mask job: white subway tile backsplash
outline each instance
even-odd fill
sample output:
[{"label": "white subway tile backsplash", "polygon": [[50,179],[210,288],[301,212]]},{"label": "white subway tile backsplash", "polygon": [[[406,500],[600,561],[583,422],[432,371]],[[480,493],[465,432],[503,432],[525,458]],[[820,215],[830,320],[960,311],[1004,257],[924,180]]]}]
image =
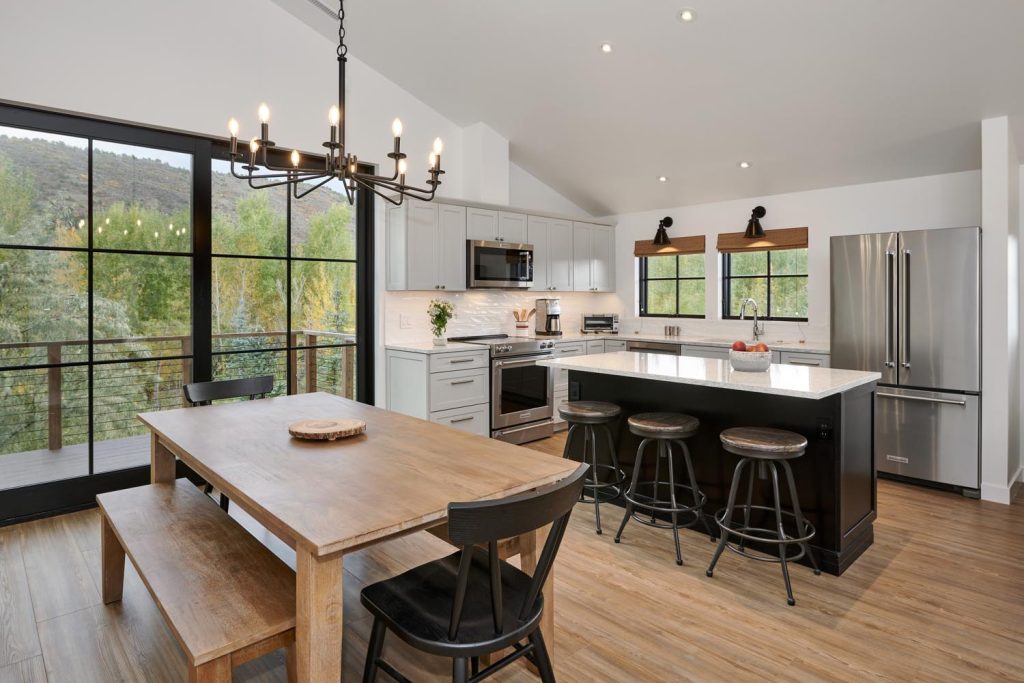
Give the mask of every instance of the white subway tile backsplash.
[{"label": "white subway tile backsplash", "polygon": [[[384,292],[385,336],[387,343],[399,343],[423,340],[431,336],[426,309],[433,298],[442,298],[455,304],[455,318],[448,324],[447,337],[503,333],[514,334],[515,330],[512,312],[514,308],[534,308],[538,293],[504,290],[452,293],[420,292]],[[562,310],[562,329],[566,331],[579,331],[584,313],[617,312],[620,308],[617,297],[610,293],[559,293]],[[400,323],[404,318],[412,324],[405,329]],[[533,330],[534,322],[531,318],[529,330]]]}]

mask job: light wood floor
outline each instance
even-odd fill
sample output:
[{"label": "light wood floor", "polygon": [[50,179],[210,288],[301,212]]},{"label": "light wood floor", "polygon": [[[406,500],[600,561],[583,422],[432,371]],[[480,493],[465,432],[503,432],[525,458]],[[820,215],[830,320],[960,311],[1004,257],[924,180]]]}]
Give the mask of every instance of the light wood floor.
[{"label": "light wood floor", "polygon": [[[940,681],[1024,680],[1024,497],[1008,507],[882,481],[875,544],[843,577],[816,576],[801,566],[792,571],[798,606],[786,607],[778,568],[725,554],[713,580],[703,575],[713,547],[704,535],[684,533],[685,568],[674,565],[669,533],[632,525],[620,546],[594,534],[592,509],[578,506],[557,564],[557,671],[560,681],[648,681],[845,680]],[[0,682],[185,681],[184,660],[136,574],[129,567],[123,603],[104,607],[99,598],[99,531],[95,510],[0,529]],[[450,551],[448,547],[427,534],[418,534],[345,558],[345,660],[346,680],[359,680],[370,624],[357,596],[361,586]],[[384,653],[414,680],[443,680],[450,669],[446,661],[420,655],[390,638]],[[283,659],[276,653],[235,671],[235,681],[284,681]],[[537,680],[517,664],[494,679],[519,682]],[[561,437],[532,445],[541,450],[560,452]],[[618,514],[609,506],[605,525],[611,529]]]}]

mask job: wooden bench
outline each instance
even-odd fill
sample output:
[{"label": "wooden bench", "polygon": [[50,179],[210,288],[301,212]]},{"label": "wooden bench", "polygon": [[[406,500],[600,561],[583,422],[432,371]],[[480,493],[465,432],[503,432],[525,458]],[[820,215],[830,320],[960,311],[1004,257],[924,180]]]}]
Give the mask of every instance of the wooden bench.
[{"label": "wooden bench", "polygon": [[188,658],[192,683],[230,683],[233,667],[282,647],[287,647],[288,680],[294,680],[295,573],[186,479],[170,483],[157,484],[97,495],[102,518],[103,602],[108,604],[122,599],[124,560],[127,553]]}]

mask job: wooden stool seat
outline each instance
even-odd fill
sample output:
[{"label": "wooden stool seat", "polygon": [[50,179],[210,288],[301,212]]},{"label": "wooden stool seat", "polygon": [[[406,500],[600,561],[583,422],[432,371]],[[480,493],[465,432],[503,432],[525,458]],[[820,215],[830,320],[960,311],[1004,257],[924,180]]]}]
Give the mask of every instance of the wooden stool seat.
[{"label": "wooden stool seat", "polygon": [[780,429],[765,427],[737,427],[727,429],[720,433],[720,438],[724,449],[729,452],[746,458],[780,460],[800,457],[805,451],[808,443],[805,437],[797,433]]},{"label": "wooden stool seat", "polygon": [[622,408],[612,403],[596,401],[573,401],[563,403],[559,408],[559,414],[561,418],[569,422],[580,424],[601,424],[609,422],[619,416]]},{"label": "wooden stool seat", "polygon": [[697,418],[685,414],[662,412],[636,414],[628,418],[628,425],[631,432],[636,435],[644,438],[667,439],[686,439],[692,437],[699,429],[700,423]]},{"label": "wooden stool seat", "polygon": [[276,649],[288,647],[288,668],[292,668],[296,604],[295,573],[189,481],[182,479],[172,483],[154,484],[97,495],[102,519],[103,599],[107,604],[121,600],[125,554],[131,560],[188,659],[191,681],[230,682],[232,668]]}]

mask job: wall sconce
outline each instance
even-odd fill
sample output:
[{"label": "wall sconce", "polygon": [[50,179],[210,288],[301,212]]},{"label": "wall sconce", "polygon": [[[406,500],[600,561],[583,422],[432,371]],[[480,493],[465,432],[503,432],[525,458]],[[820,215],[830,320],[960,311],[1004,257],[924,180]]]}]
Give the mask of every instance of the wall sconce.
[{"label": "wall sconce", "polygon": [[757,239],[765,237],[765,233],[760,223],[760,219],[766,215],[766,209],[762,206],[756,206],[753,210],[745,231],[744,237],[748,239]]},{"label": "wall sconce", "polygon": [[672,242],[667,234],[666,228],[673,226],[673,219],[667,216],[660,220],[653,244],[657,246],[664,246],[668,245]]}]

